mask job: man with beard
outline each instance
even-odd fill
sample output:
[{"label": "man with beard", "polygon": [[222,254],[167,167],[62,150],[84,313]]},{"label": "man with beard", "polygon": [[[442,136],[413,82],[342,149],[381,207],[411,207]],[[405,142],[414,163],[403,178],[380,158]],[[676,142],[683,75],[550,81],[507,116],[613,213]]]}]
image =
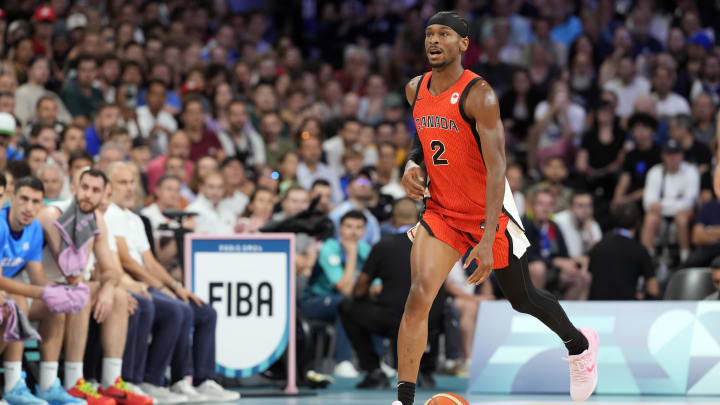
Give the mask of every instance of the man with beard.
[{"label": "man with beard", "polygon": [[[44,192],[42,182],[34,177],[24,177],[16,180],[14,191],[10,197],[11,204],[0,212],[0,236],[2,276],[0,280],[0,290],[6,291],[31,320],[39,321],[42,340],[40,344],[41,357],[39,385],[36,397],[31,394],[25,383],[22,373],[23,342],[12,342],[8,344],[3,365],[5,372],[5,391],[3,397],[9,404],[43,404],[49,402],[56,404],[84,404],[84,401],[69,396],[62,388],[57,377],[57,363],[62,345],[63,329],[66,317],[65,313],[79,311],[86,305],[88,298],[88,287],[80,283],[75,287],[53,285],[45,276],[42,262],[43,232],[40,224],[35,218],[42,207]],[[31,303],[27,303],[29,298],[33,299]]]},{"label": "man with beard", "polygon": [[348,212],[352,210],[357,210],[363,213],[366,219],[365,232],[363,240],[371,246],[380,240],[381,233],[379,223],[375,216],[370,212],[369,207],[371,201],[374,196],[372,185],[372,181],[364,174],[357,174],[350,182],[348,188],[348,199],[337,206],[329,215],[338,230],[340,227],[340,219]]},{"label": "man with beard", "polygon": [[249,123],[247,108],[245,102],[238,100],[233,100],[227,107],[227,113],[229,124],[229,130],[220,132],[218,136],[220,141],[227,156],[233,156],[238,158],[248,166],[252,166],[261,165],[266,163],[265,149],[265,144],[261,135]]},{"label": "man with beard", "polygon": [[[108,231],[102,213],[96,210],[101,202],[108,182],[106,176],[96,169],[87,169],[79,175],[78,185],[74,191],[75,198],[56,203],[43,209],[38,217],[41,224],[47,245],[43,253],[43,264],[47,270],[49,278],[55,281],[76,284],[82,280],[90,280],[90,270],[96,258],[98,266],[92,280],[86,282],[90,287],[90,305],[86,305],[79,313],[67,317],[65,325],[65,386],[75,385],[67,392],[72,396],[86,400],[89,405],[150,405],[154,400],[150,397],[139,395],[132,391],[121,378],[122,360],[128,325],[129,306],[136,304],[123,289],[117,288],[122,272],[119,262],[109,247]],[[101,331],[103,351],[101,387],[96,391],[83,377],[83,361],[90,322],[98,324]]]}]

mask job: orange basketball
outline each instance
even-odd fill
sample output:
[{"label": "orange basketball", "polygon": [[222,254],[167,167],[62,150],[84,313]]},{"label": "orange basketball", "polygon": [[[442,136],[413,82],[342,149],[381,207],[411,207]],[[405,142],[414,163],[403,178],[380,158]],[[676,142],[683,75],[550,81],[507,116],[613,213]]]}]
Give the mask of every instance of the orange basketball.
[{"label": "orange basketball", "polygon": [[430,398],[424,405],[470,405],[468,401],[459,395],[452,393],[440,393],[442,394],[437,394]]}]

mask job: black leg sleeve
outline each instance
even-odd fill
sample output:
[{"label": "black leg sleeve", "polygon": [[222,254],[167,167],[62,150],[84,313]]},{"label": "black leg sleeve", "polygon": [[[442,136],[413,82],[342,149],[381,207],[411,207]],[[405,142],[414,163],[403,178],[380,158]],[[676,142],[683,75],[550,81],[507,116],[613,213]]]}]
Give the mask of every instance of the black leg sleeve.
[{"label": "black leg sleeve", "polygon": [[560,337],[567,346],[574,345],[578,343],[586,347],[586,339],[573,325],[555,297],[546,291],[535,288],[531,280],[528,268],[527,253],[519,259],[510,252],[509,267],[493,271],[503,293],[516,311],[532,315],[541,321]]}]

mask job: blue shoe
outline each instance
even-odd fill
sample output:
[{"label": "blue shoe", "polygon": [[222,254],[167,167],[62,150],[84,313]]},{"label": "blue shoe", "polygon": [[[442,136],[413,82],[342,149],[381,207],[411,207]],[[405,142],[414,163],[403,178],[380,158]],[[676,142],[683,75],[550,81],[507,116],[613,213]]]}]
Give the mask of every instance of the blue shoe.
[{"label": "blue shoe", "polygon": [[10,391],[5,394],[3,399],[11,405],[48,405],[48,403],[44,400],[32,395],[25,382],[25,373],[23,372],[21,379],[17,383]]},{"label": "blue shoe", "polygon": [[37,385],[36,387],[37,397],[45,401],[51,405],[87,405],[85,400],[78,398],[76,398],[68,394],[61,384],[58,377],[47,391],[41,391]]}]

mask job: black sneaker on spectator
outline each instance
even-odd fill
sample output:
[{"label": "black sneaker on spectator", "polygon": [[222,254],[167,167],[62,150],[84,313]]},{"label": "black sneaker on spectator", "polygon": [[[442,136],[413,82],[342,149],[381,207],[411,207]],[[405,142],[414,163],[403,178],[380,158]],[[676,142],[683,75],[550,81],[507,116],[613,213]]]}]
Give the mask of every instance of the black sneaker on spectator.
[{"label": "black sneaker on spectator", "polygon": [[367,373],[364,379],[356,385],[356,389],[385,389],[389,387],[389,379],[382,370],[378,368],[369,373]]}]

